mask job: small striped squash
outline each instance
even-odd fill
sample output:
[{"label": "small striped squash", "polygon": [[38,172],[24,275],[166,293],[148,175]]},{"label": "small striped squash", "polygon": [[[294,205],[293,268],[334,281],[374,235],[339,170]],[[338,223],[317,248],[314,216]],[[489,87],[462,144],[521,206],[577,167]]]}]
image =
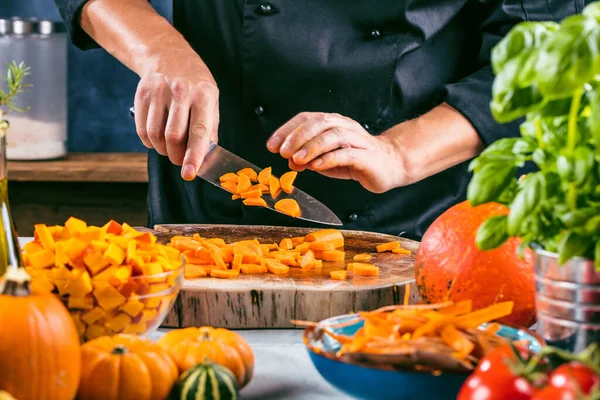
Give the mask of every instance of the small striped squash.
[{"label": "small striped squash", "polygon": [[173,390],[177,393],[171,397],[180,400],[237,400],[239,391],[236,379],[230,370],[205,358],[204,362],[193,367],[182,374],[179,381]]}]

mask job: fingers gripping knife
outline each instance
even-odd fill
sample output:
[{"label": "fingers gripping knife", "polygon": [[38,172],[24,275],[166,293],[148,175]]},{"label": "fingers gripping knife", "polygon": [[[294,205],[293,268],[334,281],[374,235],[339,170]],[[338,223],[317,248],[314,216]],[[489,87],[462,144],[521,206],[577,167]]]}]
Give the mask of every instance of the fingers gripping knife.
[{"label": "fingers gripping knife", "polygon": [[[231,172],[236,172],[244,168],[250,168],[259,173],[262,169],[232,153],[213,142],[211,142],[202,165],[198,171],[197,176],[206,181],[224,190],[221,186],[220,177],[225,174]],[[299,219],[312,222],[329,225],[341,226],[343,224],[336,215],[326,206],[311,196],[295,187],[290,194],[282,193],[277,197],[277,200],[288,198],[294,199],[299,205],[301,210],[301,215]],[[278,212],[274,207],[276,200],[266,195],[263,199],[267,202],[267,208],[273,211]],[[130,114],[134,116],[134,108],[130,108]]]}]

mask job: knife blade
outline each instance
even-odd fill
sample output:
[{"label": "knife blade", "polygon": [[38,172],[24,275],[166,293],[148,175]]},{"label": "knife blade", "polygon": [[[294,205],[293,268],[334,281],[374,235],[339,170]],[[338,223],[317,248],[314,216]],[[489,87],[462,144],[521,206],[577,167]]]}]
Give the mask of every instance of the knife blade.
[{"label": "knife blade", "polygon": [[[226,173],[231,172],[236,172],[244,168],[250,168],[259,173],[262,169],[211,141],[209,148],[202,165],[198,171],[197,176],[217,187],[224,190],[221,186],[220,177]],[[274,204],[279,200],[287,198],[293,199],[299,204],[301,211],[301,216],[296,218],[306,221],[328,225],[340,226],[343,225],[339,218],[325,205],[313,197],[296,187],[294,187],[290,194],[281,191],[275,200],[270,196],[262,197],[267,204],[267,208],[278,213],[286,215],[274,208]],[[135,115],[133,106],[130,110],[131,117]]]}]

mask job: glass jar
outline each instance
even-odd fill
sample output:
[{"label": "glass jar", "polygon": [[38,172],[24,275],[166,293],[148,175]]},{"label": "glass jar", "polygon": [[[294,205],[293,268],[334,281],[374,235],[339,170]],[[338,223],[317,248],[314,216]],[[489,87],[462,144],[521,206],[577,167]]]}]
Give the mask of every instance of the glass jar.
[{"label": "glass jar", "polygon": [[25,78],[25,83],[33,85],[24,93],[19,93],[14,104],[20,108],[30,107],[26,112],[11,111],[3,117],[9,122],[7,141],[7,160],[40,160],[60,158],[66,155],[67,125],[67,42],[64,23],[45,20],[13,18],[11,19],[0,19],[0,65],[5,67],[6,63],[23,62],[31,68],[31,75]]}]

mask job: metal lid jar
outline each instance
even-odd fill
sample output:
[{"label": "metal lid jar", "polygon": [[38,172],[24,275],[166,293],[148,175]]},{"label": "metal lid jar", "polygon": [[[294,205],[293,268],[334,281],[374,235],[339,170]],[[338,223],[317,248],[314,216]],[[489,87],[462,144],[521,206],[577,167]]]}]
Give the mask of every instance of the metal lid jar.
[{"label": "metal lid jar", "polygon": [[31,75],[26,78],[26,83],[33,85],[24,93],[19,93],[15,102],[16,106],[20,108],[29,107],[29,111],[21,112],[10,111],[4,118],[10,124],[7,133],[7,159],[12,160],[38,160],[59,158],[67,154],[67,125],[67,41],[64,23],[32,18],[16,18],[0,20],[0,70],[4,76],[6,69],[6,63],[23,62],[31,68]]}]

